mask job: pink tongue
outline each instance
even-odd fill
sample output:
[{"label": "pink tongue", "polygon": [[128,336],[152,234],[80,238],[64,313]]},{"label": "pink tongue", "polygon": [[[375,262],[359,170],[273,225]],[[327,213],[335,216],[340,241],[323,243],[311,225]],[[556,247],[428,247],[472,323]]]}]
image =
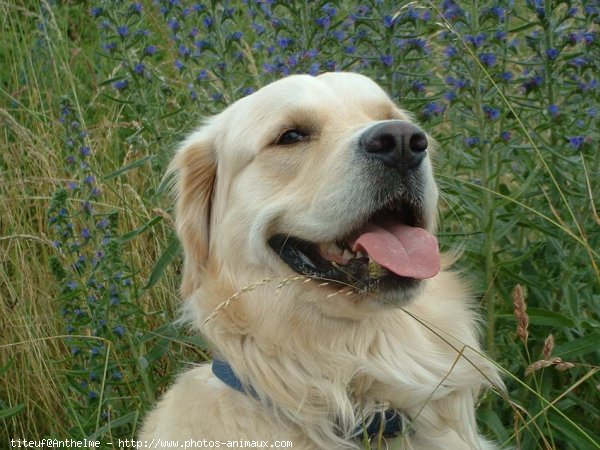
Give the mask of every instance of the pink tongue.
[{"label": "pink tongue", "polygon": [[351,248],[354,252],[361,251],[366,251],[373,260],[397,275],[418,279],[430,278],[436,275],[440,270],[441,263],[437,240],[434,236],[424,229],[396,223],[387,223],[384,227],[372,224],[367,225],[364,233],[360,235]]}]

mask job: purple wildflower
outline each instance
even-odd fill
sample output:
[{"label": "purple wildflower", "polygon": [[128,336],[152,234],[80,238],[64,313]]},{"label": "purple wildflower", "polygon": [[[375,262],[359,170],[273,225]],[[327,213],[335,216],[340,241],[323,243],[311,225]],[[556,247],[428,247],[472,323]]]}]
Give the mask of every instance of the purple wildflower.
[{"label": "purple wildflower", "polygon": [[546,52],[546,57],[547,55],[548,59],[553,60],[557,58],[559,54],[559,50],[555,48],[549,48]]},{"label": "purple wildflower", "polygon": [[572,148],[576,150],[580,149],[583,145],[585,140],[584,136],[575,136],[569,139],[569,143]]},{"label": "purple wildflower", "polygon": [[117,33],[118,33],[120,37],[124,38],[128,36],[129,34],[129,28],[125,25],[117,27]]},{"label": "purple wildflower", "polygon": [[118,90],[120,91],[126,89],[129,85],[129,81],[126,79],[122,80],[120,80],[113,83],[113,87]]},{"label": "purple wildflower", "polygon": [[478,145],[480,141],[479,137],[466,137],[465,140],[465,144],[469,147],[473,147]]},{"label": "purple wildflower", "polygon": [[497,60],[496,55],[492,53],[481,53],[479,56],[481,62],[486,66],[491,68],[492,67],[496,64]]},{"label": "purple wildflower", "polygon": [[483,110],[486,116],[489,120],[493,121],[497,120],[500,116],[500,110],[496,109],[487,105],[483,105]]},{"label": "purple wildflower", "polygon": [[391,55],[388,54],[381,57],[381,61],[385,66],[389,67],[393,65],[394,60],[392,55]]}]

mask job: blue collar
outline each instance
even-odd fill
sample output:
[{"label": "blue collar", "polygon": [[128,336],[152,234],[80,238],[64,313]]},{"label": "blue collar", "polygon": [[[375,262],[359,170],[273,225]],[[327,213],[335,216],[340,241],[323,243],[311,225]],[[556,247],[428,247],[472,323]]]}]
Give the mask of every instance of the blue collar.
[{"label": "blue collar", "polygon": [[[396,437],[404,431],[405,427],[403,414],[399,411],[395,409],[387,409],[380,414],[376,414],[370,424],[366,429],[366,433],[369,438],[373,438],[382,435],[383,437],[390,438]],[[244,386],[240,379],[227,362],[219,359],[213,358],[212,367],[212,371],[215,376],[230,387],[242,393],[258,398],[254,389],[250,386]],[[365,431],[363,426],[358,426],[352,436],[358,438],[364,436]]]}]

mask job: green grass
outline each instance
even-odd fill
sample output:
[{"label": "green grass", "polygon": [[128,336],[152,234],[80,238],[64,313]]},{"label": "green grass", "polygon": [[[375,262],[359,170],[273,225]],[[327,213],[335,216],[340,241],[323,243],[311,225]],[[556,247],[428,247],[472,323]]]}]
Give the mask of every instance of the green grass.
[{"label": "green grass", "polygon": [[[177,316],[179,248],[173,233],[170,202],[160,181],[175,144],[205,116],[288,72],[354,70],[374,78],[440,142],[435,171],[443,193],[440,208],[442,248],[463,250],[458,266],[475,285],[479,296],[486,348],[505,373],[507,396],[487,395],[480,407],[481,428],[499,442],[525,449],[598,449],[600,338],[600,261],[598,87],[600,47],[598,2],[573,2],[574,15],[566,4],[549,1],[519,4],[499,15],[492,1],[457,2],[460,11],[447,2],[415,2],[386,7],[370,1],[368,13],[353,2],[335,2],[335,15],[325,2],[277,4],[268,13],[257,8],[254,20],[240,1],[231,15],[216,2],[205,3],[205,9],[185,14],[181,6],[144,1],[141,13],[120,1],[56,2],[0,2],[0,136],[0,418],[0,439],[55,437],[133,438],[145,412],[186,362],[207,360],[202,340],[170,325]],[[522,286],[527,307],[528,335],[524,337],[525,318],[515,321],[513,295],[516,284]],[[96,6],[105,9],[96,19],[90,11]],[[210,15],[215,20],[208,34],[205,19]],[[555,343],[551,352],[546,340],[551,333]],[[540,369],[524,375],[530,365]]]}]

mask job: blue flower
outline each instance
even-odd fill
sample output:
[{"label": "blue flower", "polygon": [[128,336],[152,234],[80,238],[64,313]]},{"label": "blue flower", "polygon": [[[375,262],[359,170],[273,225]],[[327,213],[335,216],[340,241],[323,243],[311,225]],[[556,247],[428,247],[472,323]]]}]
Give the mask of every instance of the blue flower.
[{"label": "blue flower", "polygon": [[569,143],[571,147],[577,150],[581,148],[584,144],[585,140],[584,136],[575,136],[569,139]]},{"label": "blue flower", "polygon": [[118,45],[114,42],[109,42],[104,44],[103,43],[102,47],[106,52],[111,53],[116,50],[117,46]]},{"label": "blue flower", "polygon": [[381,61],[384,65],[389,67],[393,65],[394,60],[392,55],[388,54],[381,57]]},{"label": "blue flower", "polygon": [[451,58],[456,56],[458,54],[458,50],[453,46],[449,46],[444,49],[444,53],[447,58]]},{"label": "blue flower", "polygon": [[172,18],[174,19],[170,19],[167,23],[168,27],[170,28],[173,33],[177,32],[181,27],[180,23],[176,19]]},{"label": "blue flower", "polygon": [[104,229],[108,228],[110,224],[110,220],[107,218],[103,218],[96,224],[96,228],[100,229]]},{"label": "blue flower", "polygon": [[90,400],[94,400],[98,399],[99,396],[98,393],[92,390],[91,389],[88,393],[89,398]]},{"label": "blue flower", "polygon": [[398,17],[398,16],[393,17],[395,16],[385,15],[383,21],[384,21],[384,25],[386,28],[390,28],[394,26],[397,21]]},{"label": "blue flower", "polygon": [[191,53],[191,51],[188,47],[183,44],[180,44],[178,49],[179,51],[180,56],[184,57],[185,58],[189,57]]},{"label": "blue flower", "polygon": [[125,25],[117,27],[117,33],[118,33],[120,37],[124,38],[128,36],[129,34],[129,28]]},{"label": "blue flower", "polygon": [[500,112],[498,109],[485,105],[484,104],[483,109],[483,110],[489,120],[493,121],[497,120],[500,116]]},{"label": "blue flower", "polygon": [[90,11],[92,16],[95,18],[97,18],[101,16],[104,12],[103,8],[101,7],[92,7]]},{"label": "blue flower", "polygon": [[479,34],[475,36],[469,35],[465,36],[465,39],[477,48],[483,45],[487,37],[484,33],[479,33]]},{"label": "blue flower", "polygon": [[142,63],[137,63],[134,67],[133,69],[136,74],[139,75],[143,75],[145,70],[145,65]]},{"label": "blue flower", "polygon": [[451,102],[457,99],[457,95],[455,91],[451,90],[444,93],[444,97],[447,101]]},{"label": "blue flower", "polygon": [[254,30],[259,36],[265,33],[266,32],[266,28],[261,24],[257,23],[253,23],[252,26]]},{"label": "blue flower", "polygon": [[465,140],[465,144],[469,147],[473,147],[478,145],[480,141],[479,137],[466,137]]},{"label": "blue flower", "polygon": [[119,370],[114,370],[112,374],[112,378],[117,381],[121,381],[123,379],[123,375],[121,371]]},{"label": "blue flower", "polygon": [[284,48],[289,47],[287,46],[293,43],[293,39],[284,37],[280,37],[277,42],[279,46],[279,47]]},{"label": "blue flower", "polygon": [[557,58],[559,54],[559,50],[555,48],[549,48],[548,50],[547,48],[546,54],[548,58],[548,59],[553,60]]},{"label": "blue flower", "polygon": [[130,5],[130,10],[135,14],[141,14],[143,10],[143,5],[140,3],[134,3]]},{"label": "blue flower", "polygon": [[424,92],[425,90],[425,83],[422,82],[417,80],[418,81],[413,82],[412,87],[413,91],[416,92]]},{"label": "blue flower", "polygon": [[146,55],[152,56],[156,54],[157,50],[157,47],[154,45],[150,45],[146,47],[144,51]]},{"label": "blue flower", "polygon": [[481,53],[479,56],[481,62],[486,66],[491,68],[491,67],[495,66],[495,65],[497,61],[496,55],[492,53]]},{"label": "blue flower", "polygon": [[304,56],[309,59],[313,59],[317,57],[318,55],[318,50],[314,49],[311,49],[304,53]]},{"label": "blue flower", "polygon": [[96,181],[95,176],[91,175],[89,175],[84,178],[84,183],[90,185],[91,185]]},{"label": "blue flower", "polygon": [[84,227],[81,234],[83,239],[87,240],[91,238],[91,234],[90,230],[86,227]]},{"label": "blue flower", "polygon": [[551,116],[556,117],[559,115],[559,107],[555,104],[551,104],[550,106],[549,104],[548,110],[551,115]]},{"label": "blue flower", "polygon": [[505,17],[506,12],[505,9],[499,6],[492,6],[489,10],[490,14],[495,16],[501,21],[503,21]]},{"label": "blue flower", "polygon": [[506,71],[502,73],[501,78],[505,81],[511,81],[513,78],[513,74],[510,72]]},{"label": "blue flower", "polygon": [[210,16],[206,16],[203,20],[203,22],[206,28],[208,28],[212,27],[213,23],[214,23],[214,19]]},{"label": "blue flower", "polygon": [[331,20],[329,16],[322,16],[324,17],[317,18],[315,22],[316,22],[317,25],[323,28],[329,28],[330,24],[331,24]]},{"label": "blue flower", "polygon": [[113,330],[115,334],[119,337],[123,337],[124,336],[126,332],[126,328],[122,325],[117,325]]},{"label": "blue flower", "polygon": [[182,70],[185,68],[185,64],[180,60],[178,58],[175,62],[175,67],[179,70],[181,71]]},{"label": "blue flower", "polygon": [[129,84],[129,81],[126,79],[122,80],[120,80],[113,83],[113,87],[118,90],[123,90],[127,88]]},{"label": "blue flower", "polygon": [[337,10],[335,6],[330,3],[327,3],[320,9],[331,17],[335,17],[337,14]]},{"label": "blue flower", "polygon": [[446,110],[446,106],[443,103],[435,102],[436,101],[426,104],[423,111],[426,117],[427,116],[439,115],[441,114]]}]

